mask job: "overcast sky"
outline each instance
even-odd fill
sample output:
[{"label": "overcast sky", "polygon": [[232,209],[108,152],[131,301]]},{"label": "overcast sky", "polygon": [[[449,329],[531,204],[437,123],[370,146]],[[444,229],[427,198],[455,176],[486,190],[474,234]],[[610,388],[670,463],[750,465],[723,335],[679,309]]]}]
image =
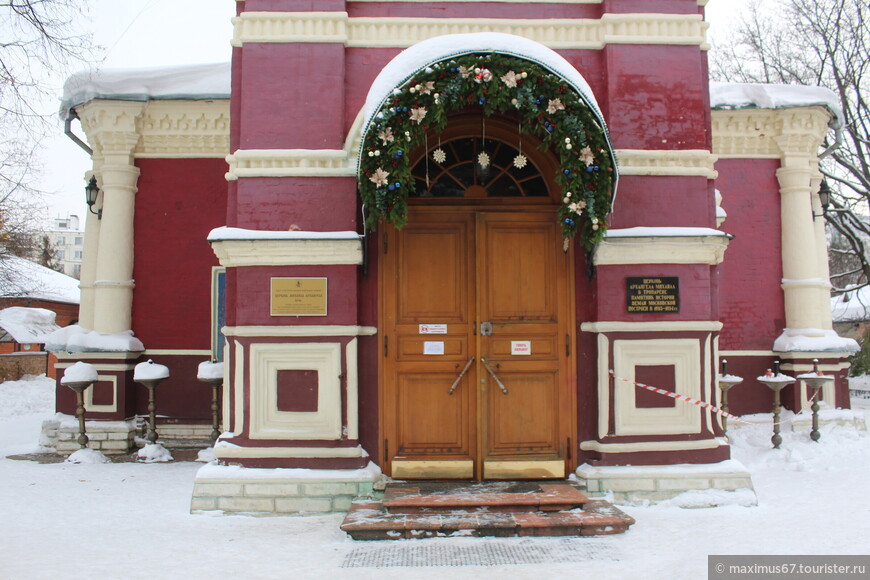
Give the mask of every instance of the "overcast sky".
[{"label": "overcast sky", "polygon": [[[94,36],[95,42],[104,48],[104,58],[100,66],[114,68],[217,62],[230,60],[231,18],[235,12],[235,0],[89,0],[91,8],[85,26]],[[83,174],[91,167],[88,155],[65,136],[61,122],[57,121],[57,137],[48,141],[43,158],[45,166],[43,188],[52,193],[46,200],[51,218],[75,214],[83,217],[85,211]],[[737,9],[746,0],[708,0],[707,13],[713,35],[720,34],[728,25]],[[59,96],[63,79],[57,78],[55,84]],[[48,109],[56,108],[57,103],[45,103]],[[76,123],[73,129],[81,134],[80,126]]]}]

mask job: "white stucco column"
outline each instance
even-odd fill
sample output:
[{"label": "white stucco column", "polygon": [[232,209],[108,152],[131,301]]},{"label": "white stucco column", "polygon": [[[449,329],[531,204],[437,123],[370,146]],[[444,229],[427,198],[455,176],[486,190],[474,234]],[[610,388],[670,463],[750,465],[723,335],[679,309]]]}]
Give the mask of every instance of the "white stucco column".
[{"label": "white stucco column", "polygon": [[811,201],[813,213],[815,217],[813,222],[817,251],[817,268],[822,278],[830,283],[820,295],[821,330],[833,330],[831,310],[830,279],[827,240],[825,228],[825,220],[818,192],[822,181],[822,176],[818,169],[819,164],[815,163],[815,169],[811,184]]},{"label": "white stucco column", "polygon": [[[97,214],[93,213],[89,210],[86,214],[85,221],[85,229],[82,262],[80,274],[80,294],[79,325],[91,331],[94,327],[94,283],[96,277],[100,227],[102,222],[98,218]],[[101,195],[94,206],[93,211],[97,212],[102,203]],[[101,160],[95,155],[93,161],[95,169],[101,164]],[[86,184],[95,172],[90,170],[85,176]]]},{"label": "white stucco column", "polygon": [[133,221],[139,169],[135,167],[133,154],[140,138],[136,123],[144,108],[144,102],[92,101],[76,110],[95,153],[102,161],[95,171],[101,192],[102,218],[98,227],[96,261],[92,292],[93,331],[113,333],[131,330],[133,283]]},{"label": "white stucco column", "polygon": [[786,326],[791,329],[823,329],[823,319],[820,296],[828,293],[829,283],[819,265],[819,248],[813,216],[810,160],[808,156],[786,155],[776,173],[780,187],[781,201],[783,288],[785,304]]},{"label": "white stucco column", "polygon": [[132,298],[133,288],[133,222],[135,202],[136,184],[139,174],[138,168],[118,163],[111,164],[107,163],[101,169],[101,178],[98,182],[102,191],[103,201],[102,223],[100,230],[98,261],[94,289],[95,308],[94,317],[94,331],[114,333],[131,329]]}]

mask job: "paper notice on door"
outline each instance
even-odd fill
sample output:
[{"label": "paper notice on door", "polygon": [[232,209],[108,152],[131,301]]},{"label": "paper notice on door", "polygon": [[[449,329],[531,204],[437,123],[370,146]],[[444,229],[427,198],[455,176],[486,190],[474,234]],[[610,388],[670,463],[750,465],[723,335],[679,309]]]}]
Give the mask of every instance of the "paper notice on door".
[{"label": "paper notice on door", "polygon": [[447,324],[419,324],[419,334],[447,334]]},{"label": "paper notice on door", "polygon": [[444,355],[444,341],[424,341],[424,355]]},{"label": "paper notice on door", "polygon": [[531,355],[531,341],[511,341],[511,355]]}]

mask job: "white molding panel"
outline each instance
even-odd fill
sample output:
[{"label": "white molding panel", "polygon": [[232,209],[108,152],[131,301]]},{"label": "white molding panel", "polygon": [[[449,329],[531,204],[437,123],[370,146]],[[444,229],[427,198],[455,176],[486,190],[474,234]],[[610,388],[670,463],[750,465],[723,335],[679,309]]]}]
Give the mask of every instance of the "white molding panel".
[{"label": "white molding panel", "polygon": [[[250,345],[250,422],[249,435],[251,439],[304,440],[339,440],[342,434],[341,359],[341,343],[262,343]],[[318,372],[317,410],[310,412],[290,412],[277,410],[277,377],[280,370],[312,370]]]},{"label": "white molding panel", "polygon": [[[635,366],[646,366],[673,365],[675,374],[674,392],[699,400],[702,395],[700,382],[701,374],[701,343],[696,339],[651,339],[647,340],[615,340],[613,346],[614,370],[616,376],[629,381],[635,381]],[[635,435],[670,435],[699,433],[701,429],[701,414],[698,406],[677,401],[673,407],[653,408],[640,408],[635,405],[637,387],[629,382],[617,379],[614,383],[614,434],[618,436]]]}]

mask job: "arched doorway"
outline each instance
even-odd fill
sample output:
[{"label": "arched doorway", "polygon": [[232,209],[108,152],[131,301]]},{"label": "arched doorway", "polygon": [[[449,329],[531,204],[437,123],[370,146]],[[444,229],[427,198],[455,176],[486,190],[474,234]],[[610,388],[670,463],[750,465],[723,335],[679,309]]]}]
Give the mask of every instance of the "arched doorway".
[{"label": "arched doorway", "polygon": [[[552,177],[558,164],[554,155],[538,151],[539,140],[519,133],[517,119],[483,116],[478,113],[453,116],[444,132],[433,134],[410,157],[415,186],[409,198],[408,222],[400,230],[389,226],[383,234],[380,263],[380,331],[383,335],[380,372],[381,430],[386,472],[396,478],[534,479],[563,477],[575,467],[571,451],[576,425],[575,355],[571,341],[573,319],[573,249],[563,247],[562,232],[554,216],[561,197]],[[517,160],[521,150],[526,163]]]}]

